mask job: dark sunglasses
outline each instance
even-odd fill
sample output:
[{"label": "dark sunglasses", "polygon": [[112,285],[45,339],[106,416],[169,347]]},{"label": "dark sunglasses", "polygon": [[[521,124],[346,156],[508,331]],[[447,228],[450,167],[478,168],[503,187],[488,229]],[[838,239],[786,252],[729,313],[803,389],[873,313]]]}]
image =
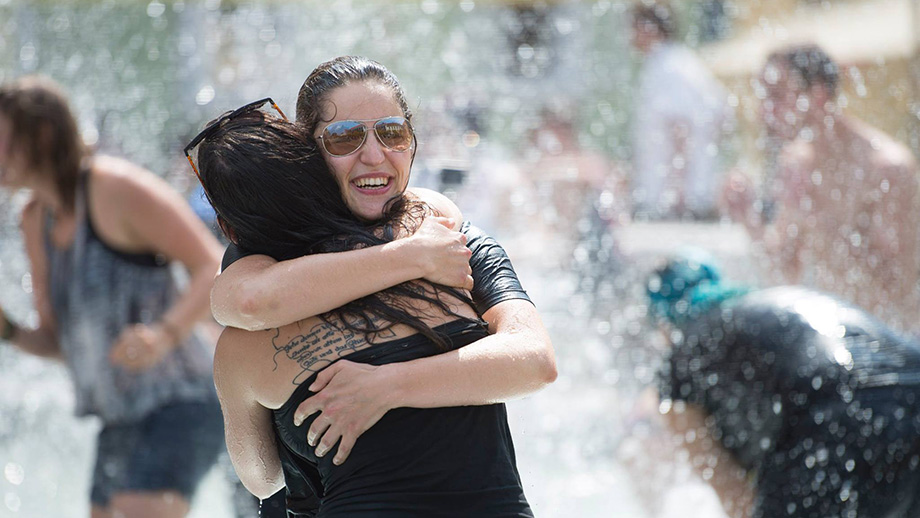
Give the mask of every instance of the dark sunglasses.
[{"label": "dark sunglasses", "polygon": [[321,142],[324,149],[329,155],[336,157],[343,157],[353,154],[361,148],[367,139],[368,128],[364,123],[373,123],[373,129],[377,139],[385,148],[398,152],[405,152],[411,148],[414,140],[414,133],[410,123],[405,117],[393,116],[379,119],[361,120],[345,120],[333,122],[326,127],[317,139]]},{"label": "dark sunglasses", "polygon": [[[254,110],[258,110],[268,103],[277,111],[284,120],[288,120],[284,114],[274,101],[269,97],[247,104],[235,110],[226,112],[207,126],[188,143],[184,148],[184,152],[189,162],[199,181],[203,185],[200,173],[191,156],[190,152],[204,140],[212,136],[221,127],[229,121],[241,115]],[[205,194],[210,198],[205,189]]]}]

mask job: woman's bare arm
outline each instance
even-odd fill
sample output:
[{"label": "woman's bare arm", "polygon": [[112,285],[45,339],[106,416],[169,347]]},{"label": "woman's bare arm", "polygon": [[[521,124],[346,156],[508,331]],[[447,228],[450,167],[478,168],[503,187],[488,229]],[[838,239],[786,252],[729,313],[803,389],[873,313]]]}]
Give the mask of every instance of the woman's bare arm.
[{"label": "woman's bare arm", "polygon": [[459,349],[434,356],[401,363],[372,366],[340,361],[319,373],[310,390],[318,393],[302,403],[295,413],[295,421],[298,425],[314,412],[322,412],[324,419],[316,419],[307,434],[309,444],[317,445],[317,453],[327,451],[341,439],[334,462],[340,464],[345,461],[358,437],[371,427],[390,409],[402,407],[427,408],[491,404],[530,394],[553,382],[557,374],[553,346],[538,314],[531,302],[520,300],[507,300],[486,311],[484,318],[490,322],[490,335]]},{"label": "woman's bare arm", "polygon": [[96,229],[108,241],[125,250],[160,254],[183,265],[189,273],[188,281],[181,294],[156,322],[129,326],[122,330],[111,351],[110,360],[129,369],[143,370],[155,364],[186,338],[196,324],[208,315],[210,289],[219,268],[220,246],[216,239],[181,197],[164,181],[147,170],[125,161],[106,157],[96,159],[90,189],[90,213]]},{"label": "woman's bare arm", "polygon": [[681,438],[681,446],[688,452],[690,461],[695,471],[712,487],[719,498],[728,516],[732,518],[749,518],[752,514],[755,491],[744,470],[726,449],[722,447],[718,440],[711,435],[705,410],[696,405],[677,402],[663,417],[667,426],[675,437]]},{"label": "woman's bare arm", "polygon": [[311,255],[280,262],[264,255],[249,256],[236,261],[217,277],[211,293],[211,309],[216,320],[226,326],[255,330],[278,327],[327,312],[354,300],[411,280],[423,278],[435,283],[470,290],[473,282],[469,265],[470,252],[466,246],[466,236],[459,232],[462,215],[456,205],[439,193],[425,189],[414,189],[408,194],[427,203],[437,211],[440,217],[428,217],[412,236],[383,245],[345,252]]},{"label": "woman's bare arm", "polygon": [[257,344],[248,344],[246,331],[229,328],[224,331],[219,339],[214,361],[214,379],[224,418],[226,444],[233,465],[244,486],[254,495],[262,499],[270,497],[284,486],[283,472],[271,423],[271,410],[260,404],[251,388],[253,384],[247,368],[251,361],[246,357]]}]

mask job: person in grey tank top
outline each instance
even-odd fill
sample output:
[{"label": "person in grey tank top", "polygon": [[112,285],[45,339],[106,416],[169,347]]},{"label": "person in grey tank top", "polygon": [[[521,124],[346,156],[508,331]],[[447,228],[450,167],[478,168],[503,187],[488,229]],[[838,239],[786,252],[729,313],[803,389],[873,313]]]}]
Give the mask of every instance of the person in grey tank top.
[{"label": "person in grey tank top", "polygon": [[[64,361],[75,384],[77,414],[98,416],[102,421],[91,497],[93,518],[116,516],[169,518],[186,516],[194,489],[223,449],[223,429],[212,378],[213,347],[195,333],[196,323],[208,314],[209,291],[218,270],[221,246],[178,194],[151,172],[124,160],[94,155],[84,146],[65,97],[51,80],[32,76],[0,86],[0,185],[8,189],[31,189],[31,199],[23,210],[21,228],[32,275],[34,303],[40,319],[37,329],[15,326],[0,310],[0,337],[26,352]],[[188,283],[180,291],[169,267],[170,261],[180,262],[188,271]]]}]

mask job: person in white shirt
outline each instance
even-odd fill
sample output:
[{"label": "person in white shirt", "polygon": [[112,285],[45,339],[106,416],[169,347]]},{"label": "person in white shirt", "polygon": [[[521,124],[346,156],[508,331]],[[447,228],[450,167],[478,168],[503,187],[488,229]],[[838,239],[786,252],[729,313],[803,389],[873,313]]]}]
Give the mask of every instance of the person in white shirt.
[{"label": "person in white shirt", "polygon": [[717,215],[717,204],[722,178],[719,156],[723,125],[730,115],[727,105],[727,92],[702,62],[689,48],[674,40],[675,26],[672,13],[666,5],[641,3],[634,6],[632,12],[632,44],[645,58],[640,75],[634,129],[633,177],[631,187],[635,215],[640,218],[680,217],[689,216],[698,219],[708,219]]}]

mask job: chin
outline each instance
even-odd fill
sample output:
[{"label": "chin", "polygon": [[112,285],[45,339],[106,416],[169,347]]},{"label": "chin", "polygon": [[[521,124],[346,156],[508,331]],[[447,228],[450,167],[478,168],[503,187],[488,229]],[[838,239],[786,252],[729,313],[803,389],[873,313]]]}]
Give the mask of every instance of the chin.
[{"label": "chin", "polygon": [[366,222],[373,222],[379,220],[383,218],[383,208],[380,208],[376,210],[356,210],[352,211],[355,216],[359,219]]}]

